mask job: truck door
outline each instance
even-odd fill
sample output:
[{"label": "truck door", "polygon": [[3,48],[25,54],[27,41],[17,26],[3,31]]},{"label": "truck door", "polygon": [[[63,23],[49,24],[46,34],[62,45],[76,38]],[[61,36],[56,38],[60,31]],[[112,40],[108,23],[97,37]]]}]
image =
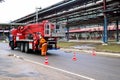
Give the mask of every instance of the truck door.
[{"label": "truck door", "polygon": [[51,32],[50,28],[50,24],[48,23],[46,24],[45,25],[45,33],[44,31],[45,35],[46,36],[50,36],[51,35],[50,31]]}]

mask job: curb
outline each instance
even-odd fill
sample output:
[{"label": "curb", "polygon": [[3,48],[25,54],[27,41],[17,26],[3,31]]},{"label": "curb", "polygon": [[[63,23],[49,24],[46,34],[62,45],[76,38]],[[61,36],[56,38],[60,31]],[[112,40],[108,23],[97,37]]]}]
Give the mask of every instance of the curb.
[{"label": "curb", "polygon": [[[92,52],[92,50],[82,50],[76,49],[72,48],[74,49],[70,49],[66,48],[68,49],[63,48],[59,49],[66,52],[83,52],[89,54],[93,53]],[[116,53],[104,52],[96,52],[95,50],[96,55],[111,56],[114,57],[120,57],[120,54]]]}]

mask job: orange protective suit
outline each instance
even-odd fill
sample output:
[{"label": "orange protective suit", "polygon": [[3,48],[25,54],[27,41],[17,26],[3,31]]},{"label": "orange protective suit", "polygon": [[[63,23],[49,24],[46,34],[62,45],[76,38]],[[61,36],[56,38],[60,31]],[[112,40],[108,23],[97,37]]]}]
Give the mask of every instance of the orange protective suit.
[{"label": "orange protective suit", "polygon": [[41,55],[44,56],[46,55],[47,51],[47,44],[46,40],[42,37],[40,40],[41,51]]}]

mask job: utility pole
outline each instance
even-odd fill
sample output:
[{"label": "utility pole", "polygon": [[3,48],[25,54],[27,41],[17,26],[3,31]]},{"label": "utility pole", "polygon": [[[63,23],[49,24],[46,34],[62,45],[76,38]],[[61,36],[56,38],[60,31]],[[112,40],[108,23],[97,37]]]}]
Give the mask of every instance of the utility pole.
[{"label": "utility pole", "polygon": [[38,16],[39,14],[38,13],[41,8],[40,6],[40,8],[36,8],[36,23],[38,23]]}]

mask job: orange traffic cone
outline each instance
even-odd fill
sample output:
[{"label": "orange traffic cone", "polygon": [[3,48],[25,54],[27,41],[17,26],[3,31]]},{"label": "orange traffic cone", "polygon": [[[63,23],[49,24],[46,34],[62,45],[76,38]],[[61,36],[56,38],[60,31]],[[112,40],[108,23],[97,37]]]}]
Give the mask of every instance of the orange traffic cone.
[{"label": "orange traffic cone", "polygon": [[72,59],[74,61],[76,61],[77,60],[75,51]]},{"label": "orange traffic cone", "polygon": [[92,51],[92,56],[96,56],[96,53],[94,49]]},{"label": "orange traffic cone", "polygon": [[47,65],[49,64],[47,55],[45,58],[45,60],[44,64]]}]

